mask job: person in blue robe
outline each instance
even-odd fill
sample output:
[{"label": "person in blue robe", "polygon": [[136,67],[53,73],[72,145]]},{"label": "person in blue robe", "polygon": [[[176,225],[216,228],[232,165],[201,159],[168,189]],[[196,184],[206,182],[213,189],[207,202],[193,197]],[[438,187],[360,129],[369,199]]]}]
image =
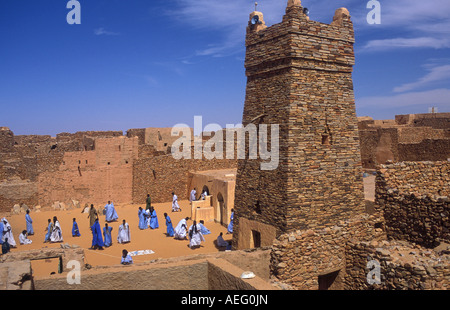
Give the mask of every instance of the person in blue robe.
[{"label": "person in blue robe", "polygon": [[34,232],[32,224],[33,222],[29,214],[29,209],[26,210],[26,216],[25,214],[27,233],[29,235],[34,235]]},{"label": "person in blue robe", "polygon": [[138,213],[139,221],[139,229],[141,229],[142,230],[147,228],[147,223],[145,209],[144,211],[142,207],[139,207]]},{"label": "person in blue robe", "polygon": [[152,206],[150,210],[150,228],[153,229],[159,228],[158,218],[157,217],[156,211]]},{"label": "person in blue robe", "polygon": [[126,265],[133,264],[133,262],[132,258],[128,253],[128,251],[124,249],[122,252],[121,264]]},{"label": "person in blue robe", "polygon": [[3,235],[4,225],[2,221],[0,221],[0,244],[3,244]]},{"label": "person in blue robe", "polygon": [[233,233],[233,225],[234,213],[234,209],[231,209],[231,213],[230,222],[227,229],[227,234],[229,233]]},{"label": "person in blue robe", "polygon": [[166,220],[167,232],[167,236],[172,237],[174,236],[174,230],[171,219],[170,218],[167,213],[164,213],[164,216]]},{"label": "person in blue robe", "polygon": [[78,225],[76,221],[76,218],[73,218],[73,222],[72,235],[73,237],[77,237],[81,236],[80,232],[79,231]]},{"label": "person in blue robe", "polygon": [[48,225],[46,229],[47,232],[45,236],[44,243],[45,243],[50,241],[50,237],[53,229],[53,224],[51,220],[52,219],[48,219]]},{"label": "person in blue robe", "polygon": [[114,204],[109,201],[108,200],[108,204],[105,205],[105,219],[108,223],[109,222],[117,221],[118,217],[118,215],[114,207]]},{"label": "person in blue robe", "polygon": [[204,221],[202,220],[201,219],[199,224],[200,230],[203,236],[204,235],[211,234],[211,231],[204,226]]},{"label": "person in blue robe", "polygon": [[111,233],[113,229],[112,227],[109,227],[107,223],[105,223],[105,227],[103,228],[104,244],[105,247],[108,247],[112,245],[112,238]]},{"label": "person in blue robe", "polygon": [[100,225],[98,221],[98,219],[97,218],[92,227],[91,225],[91,229],[93,236],[92,244],[91,249],[98,249],[103,250],[104,243],[103,240]]}]

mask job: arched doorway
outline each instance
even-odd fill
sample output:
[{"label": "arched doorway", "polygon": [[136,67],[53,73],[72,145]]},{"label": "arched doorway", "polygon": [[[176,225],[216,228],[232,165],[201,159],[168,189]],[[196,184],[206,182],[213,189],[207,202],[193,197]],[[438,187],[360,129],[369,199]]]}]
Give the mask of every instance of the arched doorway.
[{"label": "arched doorway", "polygon": [[227,221],[226,214],[226,208],[225,204],[224,199],[221,193],[219,192],[217,195],[218,209],[220,216],[220,224],[225,225],[226,225],[226,219]]},{"label": "arched doorway", "polygon": [[206,190],[206,192],[209,197],[210,194],[209,189],[205,184],[202,189],[202,195]]}]

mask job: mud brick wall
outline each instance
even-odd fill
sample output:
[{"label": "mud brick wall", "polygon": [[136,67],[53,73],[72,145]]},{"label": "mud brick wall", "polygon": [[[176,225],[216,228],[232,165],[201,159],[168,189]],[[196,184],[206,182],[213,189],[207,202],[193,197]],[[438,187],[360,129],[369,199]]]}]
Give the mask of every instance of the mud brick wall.
[{"label": "mud brick wall", "polygon": [[407,240],[428,247],[436,247],[440,241],[450,241],[450,202],[448,197],[450,189],[448,185],[450,181],[449,173],[450,169],[450,162],[405,162],[379,166],[376,181],[376,208],[384,214],[386,225],[387,236],[391,239]]},{"label": "mud brick wall", "polygon": [[329,273],[339,271],[338,278],[333,289],[344,289],[344,278],[346,271],[346,245],[349,240],[369,241],[376,240],[381,240],[385,238],[385,232],[378,226],[382,226],[383,219],[376,215],[360,215],[348,221],[341,221],[334,226],[319,230],[303,230],[281,235],[275,242],[272,248],[271,261],[271,272],[278,281],[285,283],[296,289],[307,290],[315,290],[319,288],[319,276]]},{"label": "mud brick wall", "polygon": [[173,158],[172,154],[146,157],[141,157],[135,160],[133,166],[132,203],[144,204],[148,193],[151,197],[153,203],[172,201],[172,192],[176,193],[179,200],[187,200],[186,194],[188,191],[188,172],[216,169],[236,168],[236,159],[214,159],[210,160],[202,159],[182,159],[178,160]]},{"label": "mud brick wall", "polygon": [[[238,238],[239,217],[275,226],[278,234],[299,229],[320,228],[334,225],[338,220],[347,218],[363,210],[363,198],[360,148],[351,73],[354,62],[353,46],[354,42],[352,21],[346,17],[339,23],[329,25],[308,20],[299,6],[287,7],[283,22],[255,32],[251,24],[247,27],[245,64],[247,79],[246,96],[243,114],[243,124],[279,124],[279,164],[276,170],[261,170],[259,160],[239,160],[236,187],[235,216],[235,230],[234,239]],[[274,137],[269,137],[268,141],[270,146]],[[323,140],[327,135],[329,143]]]}]

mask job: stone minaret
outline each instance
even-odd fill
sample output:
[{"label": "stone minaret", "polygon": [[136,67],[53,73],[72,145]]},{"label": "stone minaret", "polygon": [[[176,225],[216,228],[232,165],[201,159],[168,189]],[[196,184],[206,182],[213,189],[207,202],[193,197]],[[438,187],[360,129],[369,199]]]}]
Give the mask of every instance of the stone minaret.
[{"label": "stone minaret", "polygon": [[[273,240],[280,234],[301,229],[317,229],[335,225],[339,221],[364,211],[363,188],[360,149],[352,79],[352,71],[355,60],[353,51],[354,37],[353,25],[348,11],[343,8],[337,10],[331,24],[325,24],[310,20],[299,0],[289,0],[282,22],[269,27],[265,25],[262,12],[251,12],[246,37],[246,53],[245,66],[247,79],[246,94],[242,125],[255,124],[279,124],[279,164],[277,169],[263,171],[260,166],[261,160],[239,159],[236,184],[233,247],[239,249],[271,245]],[[258,22],[251,19],[258,14]]]}]

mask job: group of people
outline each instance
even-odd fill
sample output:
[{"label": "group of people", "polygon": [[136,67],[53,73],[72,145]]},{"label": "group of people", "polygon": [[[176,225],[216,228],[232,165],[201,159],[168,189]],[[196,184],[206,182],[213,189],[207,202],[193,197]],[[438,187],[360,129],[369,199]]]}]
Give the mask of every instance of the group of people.
[{"label": "group of people", "polygon": [[[108,223],[117,221],[119,217],[112,202],[108,201],[103,210],[106,222],[102,230],[100,226],[98,213],[93,204],[91,204],[88,214],[89,224],[92,235],[92,242],[91,249],[103,249],[112,245],[112,227]],[[166,213],[164,213],[166,228],[166,235],[175,239],[182,240],[189,240],[189,248],[194,249],[200,247],[201,243],[205,241],[204,235],[211,234],[211,231],[205,227],[203,219],[198,222],[194,220],[192,225],[188,226],[187,222],[190,217],[182,218],[174,228],[170,216]],[[146,204],[146,209],[139,207],[138,213],[139,221],[139,229],[155,229],[159,228],[158,217],[156,211],[152,205],[150,195],[147,195]],[[16,247],[16,243],[13,235],[11,226],[6,218],[2,218],[0,222],[0,240],[3,254],[9,252],[11,247]],[[61,226],[56,216],[48,220],[44,242],[45,243],[63,242],[63,235]],[[33,222],[28,209],[25,216],[26,228],[19,236],[20,244],[31,244],[32,240],[28,239],[28,236],[34,235]],[[130,225],[124,219],[118,229],[117,242],[123,244],[131,241]],[[72,237],[80,237],[81,233],[76,218],[73,218],[72,231]],[[230,244],[223,239],[223,232],[217,237],[217,246],[229,248]],[[172,212],[182,211],[178,204],[178,200],[176,194],[172,193],[173,199],[172,208]],[[128,252],[124,249],[121,263],[128,264],[132,263],[132,259]],[[234,213],[231,214],[231,222],[228,227],[227,233],[232,233],[233,226],[233,217]],[[195,200],[196,194],[195,189],[191,193],[190,201]]]}]

